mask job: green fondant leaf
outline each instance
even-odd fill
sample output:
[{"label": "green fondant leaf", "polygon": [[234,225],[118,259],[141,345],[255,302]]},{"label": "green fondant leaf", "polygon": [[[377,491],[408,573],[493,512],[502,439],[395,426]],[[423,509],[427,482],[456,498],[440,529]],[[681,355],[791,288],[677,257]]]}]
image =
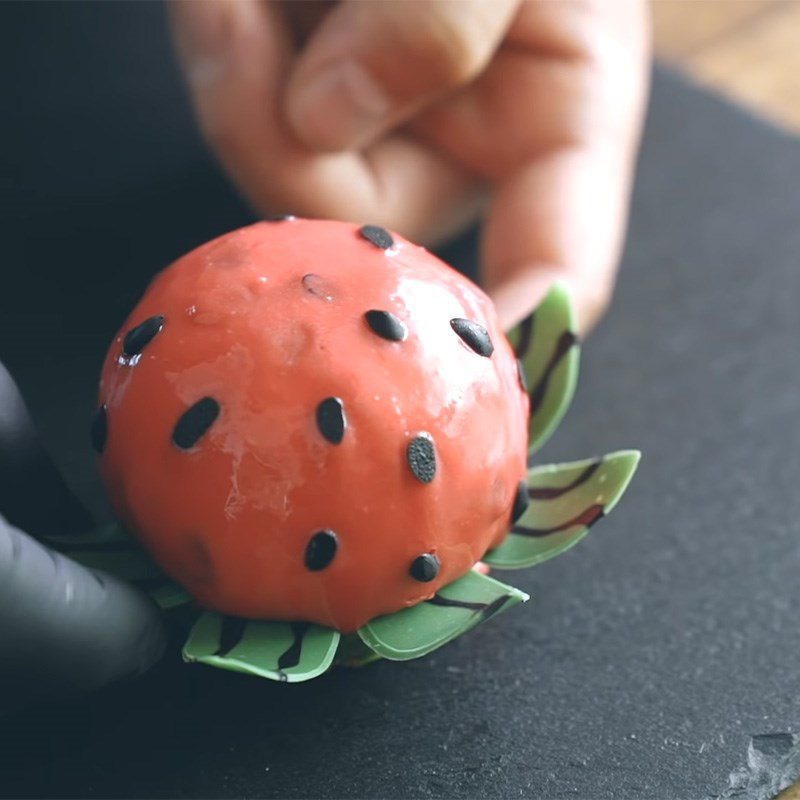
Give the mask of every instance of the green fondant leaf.
[{"label": "green fondant leaf", "polygon": [[631,450],[609,454],[601,459],[593,459],[563,464],[533,467],[528,471],[528,491],[530,503],[526,512],[515,524],[502,544],[485,556],[484,561],[494,567],[505,569],[530,567],[561,554],[582,539],[597,521],[610,513],[626,489],[635,471],[640,458],[640,452]]},{"label": "green fondant leaf", "polygon": [[538,450],[555,430],[566,412],[574,394],[578,375],[579,355],[576,320],[568,291],[562,284],[555,284],[536,310],[509,333],[509,338],[522,367],[531,400],[530,437],[530,452]]},{"label": "green fondant leaf", "polygon": [[192,598],[167,576],[155,563],[143,549],[116,524],[108,524],[79,536],[69,537],[46,537],[46,543],[87,568],[101,570],[119,578],[133,583],[149,595],[164,610],[190,603]]},{"label": "green fondant leaf", "polygon": [[442,589],[431,599],[395,613],[374,619],[358,631],[359,638],[375,653],[389,660],[408,660],[424,656],[500,612],[529,599],[525,593],[471,570],[465,575]]},{"label": "green fondant leaf", "polygon": [[277,681],[290,682],[307,681],[325,672],[331,665],[341,637],[338,631],[307,623],[291,623],[252,621],[205,611],[193,626],[183,650],[184,661],[202,663],[228,670],[256,675]]}]

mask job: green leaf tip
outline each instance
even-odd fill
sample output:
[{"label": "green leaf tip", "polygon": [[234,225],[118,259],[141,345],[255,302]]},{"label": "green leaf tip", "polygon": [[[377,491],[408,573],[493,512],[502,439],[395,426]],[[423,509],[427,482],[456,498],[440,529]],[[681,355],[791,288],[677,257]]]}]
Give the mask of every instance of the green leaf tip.
[{"label": "green leaf tip", "polygon": [[535,452],[547,441],[563,418],[573,398],[577,382],[579,362],[579,346],[576,316],[567,287],[561,283],[555,283],[537,308],[508,334],[525,378],[531,402],[531,415],[529,425],[530,452]]},{"label": "green leaf tip", "polygon": [[525,513],[515,524],[502,544],[485,556],[484,561],[494,567],[501,569],[516,569],[534,566],[561,554],[579,542],[597,522],[611,512],[627,488],[637,468],[641,454],[635,450],[613,452],[604,457],[562,464],[537,466],[528,470],[528,492],[530,503]]},{"label": "green leaf tip", "polygon": [[205,611],[196,621],[183,648],[184,661],[205,664],[227,670],[255,675],[277,681],[293,683],[311,680],[328,670],[332,663],[340,641],[340,632],[325,627],[301,622],[270,622],[247,620]]},{"label": "green leaf tip", "polygon": [[470,630],[482,622],[513,606],[528,601],[529,595],[470,569],[467,574],[443,588],[432,598],[392,614],[374,619],[358,631],[358,635],[367,647],[383,658],[400,661],[420,658]]}]

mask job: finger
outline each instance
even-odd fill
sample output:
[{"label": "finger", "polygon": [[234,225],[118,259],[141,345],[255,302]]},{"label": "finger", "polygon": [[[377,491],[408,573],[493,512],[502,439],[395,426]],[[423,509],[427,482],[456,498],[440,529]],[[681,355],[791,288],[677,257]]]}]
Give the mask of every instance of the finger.
[{"label": "finger", "polygon": [[509,328],[529,313],[544,296],[555,280],[569,285],[578,314],[579,328],[584,334],[595,325],[610,300],[625,227],[631,170],[617,154],[600,152],[588,147],[576,147],[556,151],[537,159],[498,184],[484,231],[484,279],[504,325]]},{"label": "finger", "polygon": [[52,461],[43,448],[25,403],[13,378],[0,362],[0,508],[10,521],[36,535],[53,534],[69,534],[89,529],[93,524],[90,515],[68,488]]},{"label": "finger", "polygon": [[295,134],[313,149],[333,151],[362,148],[446,92],[469,82],[486,67],[509,25],[520,0],[456,0],[368,3],[346,0],[326,16],[308,42],[290,76],[286,97],[286,111]]},{"label": "finger", "polygon": [[245,0],[238,2],[173,2],[171,8],[178,49],[202,131],[236,183],[261,213],[291,212],[303,216],[341,219],[385,225],[421,242],[429,242],[454,232],[472,212],[476,199],[476,184],[436,151],[401,136],[392,136],[364,153],[319,154],[305,147],[288,128],[280,107],[281,88],[292,57],[292,41],[278,5]]},{"label": "finger", "polygon": [[136,676],[145,671],[163,654],[166,638],[160,612],[149,599],[132,587],[106,574],[85,568],[35,541],[0,517],[0,682],[6,695],[0,698],[0,709],[34,694],[93,689],[123,678]]},{"label": "finger", "polygon": [[[646,6],[638,0],[625,3],[563,6],[575,14],[577,36],[573,36],[573,53],[565,60],[542,55],[530,61],[530,80],[540,87],[549,81],[554,94],[559,86],[572,85],[572,93],[549,105],[553,123],[539,128],[542,137],[516,166],[503,170],[497,183],[484,243],[485,278],[506,324],[513,324],[535,306],[555,277],[571,285],[584,332],[593,326],[608,304],[623,242],[634,167],[647,88],[648,58]],[[542,23],[544,14],[551,23],[553,6],[535,4],[526,6]]]}]

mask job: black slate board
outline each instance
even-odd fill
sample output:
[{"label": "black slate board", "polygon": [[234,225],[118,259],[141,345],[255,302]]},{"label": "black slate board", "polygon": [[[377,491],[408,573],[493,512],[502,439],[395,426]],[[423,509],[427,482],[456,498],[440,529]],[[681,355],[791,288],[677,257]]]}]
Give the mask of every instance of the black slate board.
[{"label": "black slate board", "polygon": [[[645,451],[639,474],[619,509],[571,553],[531,571],[506,575],[534,599],[419,663],[380,663],[362,671],[338,671],[307,685],[285,686],[178,663],[174,657],[140,683],[112,689],[82,701],[34,708],[24,717],[0,720],[0,794],[4,796],[272,797],[703,798],[724,792],[732,771],[745,765],[752,735],[800,730],[800,631],[796,612],[800,563],[800,374],[797,351],[800,340],[800,144],[663,71],[658,71],[636,190],[631,233],[614,307],[585,349],[581,384],[575,405],[544,458],[575,458],[633,445]],[[74,486],[103,513],[86,434],[98,366],[109,337],[152,273],[195,242],[250,220],[199,147],[173,70],[157,5],[30,5],[2,9],[14,70],[6,73],[3,153],[14,153],[12,224],[6,228],[0,355],[17,374],[53,451]],[[755,740],[756,752],[790,748],[791,736]],[[469,260],[469,243],[450,253]]]}]

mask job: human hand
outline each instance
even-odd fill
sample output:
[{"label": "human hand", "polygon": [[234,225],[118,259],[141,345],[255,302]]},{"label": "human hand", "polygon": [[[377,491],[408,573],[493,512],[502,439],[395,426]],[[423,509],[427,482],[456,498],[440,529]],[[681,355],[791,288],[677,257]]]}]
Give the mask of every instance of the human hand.
[{"label": "human hand", "polygon": [[171,5],[176,41],[202,131],[234,180],[262,214],[286,211],[309,217],[330,217],[384,225],[425,244],[436,243],[460,230],[486,206],[482,261],[484,281],[507,327],[518,321],[535,306],[555,279],[570,284],[585,329],[597,319],[609,300],[625,227],[632,174],[647,87],[649,46],[644,0],[539,2],[512,0],[438,0],[434,2],[262,2],[258,0],[177,0]]},{"label": "human hand", "polygon": [[152,601],[130,585],[98,570],[88,569],[41,544],[15,526],[19,526],[37,536],[64,537],[91,529],[92,519],[68,489],[41,446],[22,398],[10,374],[0,365],[0,514],[0,585],[0,713],[18,705],[34,695],[71,692],[95,688],[145,671],[162,655],[166,638],[160,613]]}]

